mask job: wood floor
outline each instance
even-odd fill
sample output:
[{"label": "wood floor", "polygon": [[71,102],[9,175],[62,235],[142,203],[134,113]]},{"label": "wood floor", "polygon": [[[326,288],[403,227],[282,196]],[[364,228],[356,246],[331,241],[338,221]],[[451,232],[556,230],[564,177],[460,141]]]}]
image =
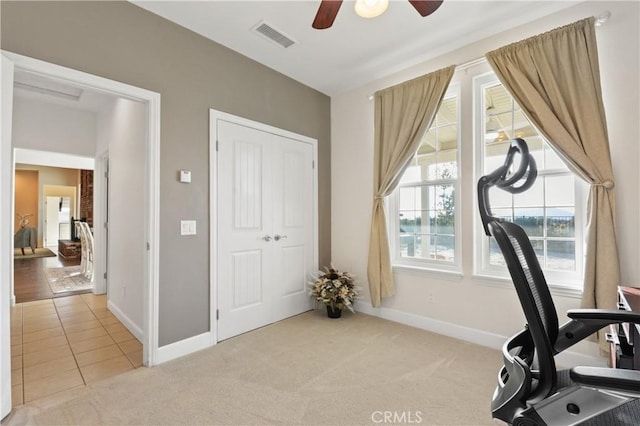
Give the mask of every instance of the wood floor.
[{"label": "wood floor", "polygon": [[50,288],[44,272],[46,268],[70,266],[80,265],[80,258],[72,259],[65,259],[59,256],[54,257],[49,257],[26,259],[14,259],[14,293],[16,297],[16,303],[22,303],[30,301],[63,297],[76,294],[89,292],[91,290],[59,293],[53,293]]}]

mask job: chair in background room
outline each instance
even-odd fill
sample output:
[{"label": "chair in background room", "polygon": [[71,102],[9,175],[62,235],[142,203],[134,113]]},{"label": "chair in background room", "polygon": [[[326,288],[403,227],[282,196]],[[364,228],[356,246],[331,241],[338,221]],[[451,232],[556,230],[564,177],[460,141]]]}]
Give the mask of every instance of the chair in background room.
[{"label": "chair in background room", "polygon": [[35,251],[37,243],[37,229],[32,227],[26,227],[26,226],[19,229],[14,236],[14,248],[20,248],[23,256],[25,255],[24,248],[30,246],[32,254],[35,254]]},{"label": "chair in background room", "polygon": [[74,220],[75,228],[75,235],[80,239],[81,245],[81,261],[80,266],[82,274],[85,275],[87,268],[87,246],[86,237],[82,226],[82,222],[79,220]]},{"label": "chair in background room", "polygon": [[81,242],[81,271],[85,277],[87,277],[92,283],[94,278],[94,240],[93,235],[89,226],[86,222],[80,221],[75,221],[78,236],[79,235]]},{"label": "chair in background room", "polygon": [[625,311],[596,309],[577,309],[568,311],[569,322],[559,327],[556,310],[546,281],[535,252],[525,231],[518,225],[493,216],[489,201],[489,189],[495,186],[513,194],[524,192],[532,186],[537,176],[535,162],[524,140],[516,139],[511,141],[504,165],[480,179],[477,186],[480,214],[486,235],[494,237],[504,257],[526,319],[526,327],[507,341],[502,348],[504,364],[498,375],[498,385],[494,393],[491,406],[493,417],[513,425],[524,426],[547,425],[639,425],[640,419],[640,371],[598,367],[578,367],[557,371],[554,356],[610,324],[631,323],[640,324],[640,314]]}]

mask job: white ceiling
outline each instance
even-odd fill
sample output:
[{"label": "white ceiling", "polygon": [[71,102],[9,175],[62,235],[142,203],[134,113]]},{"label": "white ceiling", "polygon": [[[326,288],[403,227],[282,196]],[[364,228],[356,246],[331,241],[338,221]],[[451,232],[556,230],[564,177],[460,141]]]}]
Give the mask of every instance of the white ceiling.
[{"label": "white ceiling", "polygon": [[[344,1],[333,26],[325,31],[311,28],[320,0],[204,1],[149,1],[131,0],[137,5],[202,35],[330,96],[362,85],[473,42],[574,5],[580,1],[561,0],[557,1],[526,0],[506,1],[472,1],[446,0],[436,12],[425,18],[421,17],[407,0],[391,0],[387,11],[381,16],[371,19],[360,18],[355,14],[352,1]],[[285,49],[253,32],[253,28],[262,20],[297,42]]]}]

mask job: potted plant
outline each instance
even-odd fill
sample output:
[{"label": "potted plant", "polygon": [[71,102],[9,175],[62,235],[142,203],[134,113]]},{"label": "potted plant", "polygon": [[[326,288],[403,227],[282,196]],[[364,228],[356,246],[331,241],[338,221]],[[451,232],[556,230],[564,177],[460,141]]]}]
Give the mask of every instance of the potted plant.
[{"label": "potted plant", "polygon": [[340,271],[332,267],[328,268],[325,267],[325,271],[319,273],[314,282],[310,283],[311,288],[309,293],[315,300],[323,303],[327,309],[327,313],[330,318],[337,318],[341,317],[342,309],[345,307],[353,312],[353,303],[358,295],[358,288],[355,284],[354,276],[351,273]]}]

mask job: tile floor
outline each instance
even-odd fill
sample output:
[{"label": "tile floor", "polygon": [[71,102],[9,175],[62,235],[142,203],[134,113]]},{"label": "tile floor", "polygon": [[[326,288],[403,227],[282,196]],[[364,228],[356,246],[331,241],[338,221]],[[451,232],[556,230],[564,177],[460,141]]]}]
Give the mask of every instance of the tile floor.
[{"label": "tile floor", "polygon": [[16,304],[11,311],[12,394],[14,406],[66,390],[82,386],[142,366],[142,345],[107,308],[106,295],[96,295],[86,293],[60,298],[40,300]]}]

